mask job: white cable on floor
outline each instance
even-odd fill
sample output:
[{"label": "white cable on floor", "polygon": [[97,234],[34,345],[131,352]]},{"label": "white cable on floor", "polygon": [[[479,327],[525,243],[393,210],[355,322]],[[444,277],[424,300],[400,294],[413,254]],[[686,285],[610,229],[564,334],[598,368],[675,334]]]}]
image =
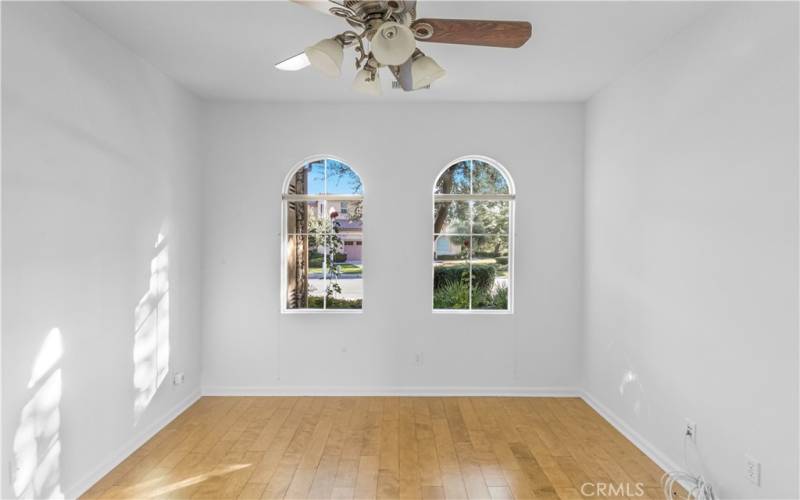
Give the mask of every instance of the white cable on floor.
[{"label": "white cable on floor", "polygon": [[[687,495],[684,500],[715,500],[715,496],[711,484],[707,482],[702,474],[696,475],[683,471],[671,471],[665,473],[662,477],[663,490],[666,500],[674,500],[678,495],[673,496],[673,489],[676,484],[687,489]],[[684,466],[688,468],[688,462],[686,450],[686,443],[689,435],[684,435],[683,448],[684,462]]]},{"label": "white cable on floor", "polygon": [[711,484],[705,481],[702,475],[695,476],[693,474],[681,471],[666,472],[662,478],[664,489],[665,500],[673,500],[673,487],[677,484],[688,489],[686,500],[714,500],[715,498]]}]

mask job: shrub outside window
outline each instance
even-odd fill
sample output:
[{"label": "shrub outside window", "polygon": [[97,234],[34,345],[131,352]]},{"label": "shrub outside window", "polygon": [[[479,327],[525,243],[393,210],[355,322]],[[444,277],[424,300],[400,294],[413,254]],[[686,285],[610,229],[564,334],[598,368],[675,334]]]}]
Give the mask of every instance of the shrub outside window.
[{"label": "shrub outside window", "polygon": [[363,187],[359,175],[342,161],[329,157],[315,157],[304,162],[290,174],[285,182],[282,199],[282,312],[361,312],[363,300],[363,265],[362,261],[363,217]]},{"label": "shrub outside window", "polygon": [[433,192],[433,309],[437,312],[491,312],[510,313],[513,308],[512,292],[514,187],[508,172],[498,163],[486,157],[469,156],[455,160],[437,178]]}]

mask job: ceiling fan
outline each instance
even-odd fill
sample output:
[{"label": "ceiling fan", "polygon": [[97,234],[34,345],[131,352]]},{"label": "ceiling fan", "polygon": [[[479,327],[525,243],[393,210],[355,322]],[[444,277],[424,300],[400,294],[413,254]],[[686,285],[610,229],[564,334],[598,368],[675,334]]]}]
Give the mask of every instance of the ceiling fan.
[{"label": "ceiling fan", "polygon": [[275,65],[278,70],[296,71],[309,66],[332,78],[340,77],[344,48],[353,47],[356,53],[356,75],[352,88],[367,94],[381,95],[379,68],[388,67],[399,87],[406,91],[429,88],[432,83],[445,75],[445,70],[417,47],[417,42],[443,43],[512,48],[522,47],[530,38],[532,32],[531,23],[524,21],[506,21],[417,18],[416,0],[290,0],[296,3],[346,20],[352,28],[333,37],[324,39],[309,47],[305,51]]}]

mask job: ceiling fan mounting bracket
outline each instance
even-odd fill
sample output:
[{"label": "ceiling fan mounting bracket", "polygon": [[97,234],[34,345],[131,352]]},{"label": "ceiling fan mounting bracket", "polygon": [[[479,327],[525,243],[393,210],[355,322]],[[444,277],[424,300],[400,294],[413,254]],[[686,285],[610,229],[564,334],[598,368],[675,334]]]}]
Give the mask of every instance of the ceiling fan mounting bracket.
[{"label": "ceiling fan mounting bracket", "polygon": [[339,6],[330,7],[329,11],[336,16],[345,18],[352,26],[376,28],[383,22],[392,21],[409,26],[416,19],[416,11],[415,2],[410,2],[406,0],[346,0]]}]

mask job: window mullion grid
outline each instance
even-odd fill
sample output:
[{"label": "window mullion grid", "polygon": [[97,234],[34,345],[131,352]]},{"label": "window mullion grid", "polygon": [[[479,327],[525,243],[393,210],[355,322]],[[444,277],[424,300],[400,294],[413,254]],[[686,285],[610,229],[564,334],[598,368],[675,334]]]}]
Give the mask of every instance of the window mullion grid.
[{"label": "window mullion grid", "polygon": [[500,193],[480,193],[476,194],[434,194],[434,201],[438,202],[455,201],[468,201],[472,200],[477,201],[511,201],[515,199],[515,195]]},{"label": "window mullion grid", "polygon": [[299,195],[295,194],[293,195],[283,195],[284,200],[288,202],[299,202],[322,201],[363,201],[363,195],[331,194],[333,195],[317,194],[312,194],[308,195],[304,194]]},{"label": "window mullion grid", "polygon": [[[468,310],[473,310],[473,295],[472,291],[474,245],[476,236],[496,237],[502,237],[502,233],[475,233],[474,224],[474,202],[508,202],[508,224],[509,228],[505,236],[508,252],[508,274],[509,304],[506,311],[511,311],[511,282],[513,271],[513,260],[512,253],[514,233],[514,203],[516,196],[509,182],[509,193],[474,193],[474,161],[466,158],[465,162],[469,169],[469,193],[437,193],[435,187],[433,192],[434,206],[438,202],[468,202],[469,233],[439,233],[438,237],[448,237],[457,236],[465,238],[468,243],[468,248],[469,296]],[[434,254],[435,250],[436,240],[434,240]],[[503,178],[509,179],[503,174]]]},{"label": "window mullion grid", "polygon": [[469,222],[470,234],[468,237],[468,265],[469,279],[468,283],[469,289],[469,310],[472,310],[472,284],[473,276],[472,267],[473,245],[473,201],[469,201],[469,207],[468,212],[470,220]]},{"label": "window mullion grid", "polygon": [[[328,246],[327,242],[328,238],[327,232],[323,231],[322,235],[323,245],[322,277],[323,295],[323,310],[327,310],[328,282],[327,262],[328,260]],[[327,212],[327,201],[323,200],[322,203],[322,214],[323,218]]]},{"label": "window mullion grid", "polygon": [[[468,294],[468,302],[469,310],[472,310],[472,291],[473,289],[472,284],[473,276],[472,267],[473,245],[473,237],[472,237],[474,230],[473,224],[474,220],[474,200],[470,199],[468,203],[469,231],[470,234],[468,238],[468,270],[469,274],[468,287],[469,287]],[[470,180],[469,184],[470,188],[470,196],[474,196],[473,179],[474,164],[473,160],[469,160],[469,164]]]},{"label": "window mullion grid", "polygon": [[327,184],[328,178],[327,174],[328,162],[327,158],[323,160],[323,192],[326,196],[328,193]]},{"label": "window mullion grid", "polygon": [[[323,265],[322,270],[323,274],[322,278],[323,288],[323,310],[327,310],[328,284],[328,273],[327,269],[328,251],[328,237],[327,233],[323,233]],[[328,160],[326,157],[323,161],[323,192],[327,197],[328,191],[327,187],[328,177],[327,172],[328,164]],[[327,198],[322,201],[322,217],[327,217]]]}]

